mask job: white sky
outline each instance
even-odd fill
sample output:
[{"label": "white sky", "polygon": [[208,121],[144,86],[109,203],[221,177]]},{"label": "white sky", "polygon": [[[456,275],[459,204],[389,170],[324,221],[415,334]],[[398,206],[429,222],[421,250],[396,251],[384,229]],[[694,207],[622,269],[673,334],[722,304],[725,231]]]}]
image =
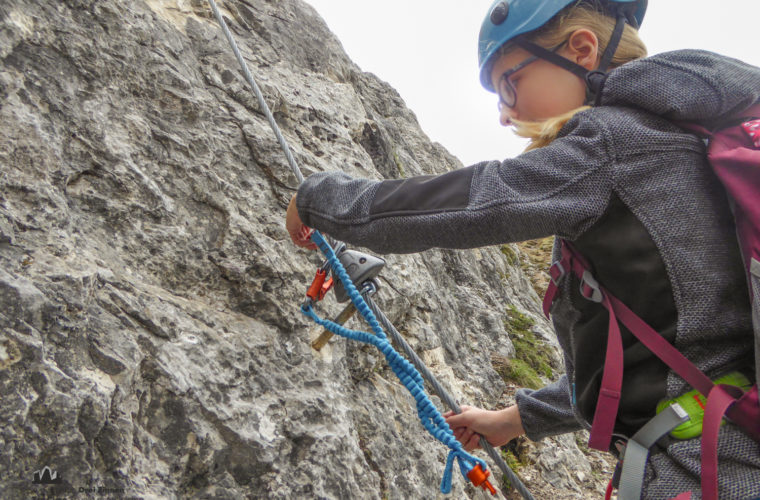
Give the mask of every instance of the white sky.
[{"label": "white sky", "polygon": [[[392,85],[416,115],[423,129],[433,141],[438,141],[466,165],[483,160],[502,159],[520,154],[525,142],[498,123],[497,98],[479,85],[477,61],[477,41],[480,25],[493,0],[309,0],[305,0],[317,10],[340,40],[349,56],[365,71],[371,72]],[[651,0],[640,33],[651,54],[683,48],[701,48],[738,58],[760,67],[760,46],[757,35],[760,31],[760,0]]]}]

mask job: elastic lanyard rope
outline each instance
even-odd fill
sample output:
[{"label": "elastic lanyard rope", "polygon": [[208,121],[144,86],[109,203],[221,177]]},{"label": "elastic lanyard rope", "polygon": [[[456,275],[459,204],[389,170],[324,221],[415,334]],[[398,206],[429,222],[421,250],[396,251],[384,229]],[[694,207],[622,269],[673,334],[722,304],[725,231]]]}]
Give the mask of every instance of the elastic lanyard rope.
[{"label": "elastic lanyard rope", "polygon": [[[273,115],[248,67],[239,50],[234,38],[231,33],[218,8],[215,0],[208,0],[210,6],[232,49],[243,71],[244,77],[251,87],[257,99],[261,110],[265,115],[278,141],[299,184],[303,182],[304,178],[302,173],[295,160],[286,141],[279,128]],[[344,285],[347,291],[352,288],[356,293],[360,302],[364,302],[364,307],[371,316],[375,312],[384,326],[388,329],[392,336],[403,349],[412,361],[415,366],[421,371],[425,378],[431,385],[438,396],[447,403],[450,408],[457,413],[461,413],[461,410],[455,400],[449,395],[408,344],[380,310],[371,298],[367,297],[366,302],[358,292],[349,277]],[[481,446],[495,462],[502,471],[513,486],[522,495],[525,500],[534,500],[534,498],[517,476],[504,461],[496,450],[481,435],[480,440]],[[441,486],[443,491],[448,476],[448,488],[450,489],[450,479],[453,460],[456,457],[460,465],[460,469],[465,475],[463,465],[472,467],[472,462],[481,465],[485,471],[485,463],[481,460],[466,453],[463,449],[461,453],[454,451],[458,444],[461,450],[461,445],[454,439],[455,445],[449,446],[452,451],[449,455],[444,475]],[[433,416],[429,416],[425,417],[421,416],[423,424],[433,436],[437,438],[436,433],[446,432],[438,429],[437,419]],[[316,231],[312,234],[312,239],[316,243],[315,236],[322,241],[324,248],[323,253],[327,250],[333,254],[332,248],[328,242]],[[414,381],[417,394],[424,393],[424,388],[422,382]],[[427,408],[427,405],[417,402],[418,414],[420,413],[420,407]],[[430,431],[426,424],[426,417],[428,423],[435,431]],[[375,324],[379,327],[376,316],[372,316]],[[304,310],[304,314],[317,316],[312,310],[311,315]],[[339,260],[335,259],[338,266],[342,267]],[[374,345],[375,339],[368,339]],[[333,331],[334,334],[342,335],[339,332]],[[370,335],[365,332],[357,332],[366,335]],[[342,330],[343,326],[335,324]],[[362,310],[354,304],[360,312]],[[392,367],[396,374],[396,368]],[[444,420],[443,424],[448,428]],[[379,332],[383,333],[381,327]],[[416,400],[415,393],[412,393]],[[448,444],[442,440],[443,444]],[[381,337],[385,338],[384,333]]]},{"label": "elastic lanyard rope", "polygon": [[[431,386],[436,394],[457,414],[461,413],[461,409],[456,401],[442,386],[411,347],[370,297],[364,297],[368,304],[382,325],[390,334],[393,340],[400,347]],[[480,435],[479,444],[504,474],[509,482],[521,495],[526,500],[535,500],[527,488],[504,460],[499,453],[484,437]]]},{"label": "elastic lanyard rope", "polygon": [[326,257],[334,273],[342,282],[353,304],[370,326],[374,334],[351,330],[331,321],[321,319],[314,311],[311,305],[303,305],[302,312],[320,325],[337,335],[375,346],[382,352],[391,368],[416,401],[418,415],[425,429],[434,437],[450,448],[441,487],[441,493],[449,493],[451,489],[451,479],[453,462],[456,457],[461,472],[466,481],[470,479],[466,476],[478,463],[483,471],[487,467],[484,461],[466,452],[455,438],[450,428],[426,394],[422,377],[413,365],[400,355],[390,344],[373,312],[358,291],[333,250],[317,230],[310,236]]}]

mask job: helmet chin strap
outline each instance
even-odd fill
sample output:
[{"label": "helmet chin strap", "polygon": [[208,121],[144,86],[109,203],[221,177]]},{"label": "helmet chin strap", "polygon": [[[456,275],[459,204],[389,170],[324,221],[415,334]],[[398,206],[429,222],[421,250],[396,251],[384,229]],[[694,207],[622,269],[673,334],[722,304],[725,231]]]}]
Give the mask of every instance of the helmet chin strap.
[{"label": "helmet chin strap", "polygon": [[609,42],[603,54],[597,69],[589,71],[584,67],[565,58],[558,54],[527,40],[525,37],[517,37],[512,42],[532,54],[575,74],[586,83],[587,103],[591,103],[596,106],[600,104],[601,100],[602,90],[608,74],[607,72],[621,39],[628,16],[624,9],[619,9],[616,24]]}]

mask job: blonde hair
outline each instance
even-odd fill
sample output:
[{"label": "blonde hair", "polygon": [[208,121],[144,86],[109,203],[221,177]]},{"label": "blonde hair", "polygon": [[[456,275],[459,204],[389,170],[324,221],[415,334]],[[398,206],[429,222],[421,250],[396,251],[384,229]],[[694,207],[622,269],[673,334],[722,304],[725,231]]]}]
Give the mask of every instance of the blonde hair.
[{"label": "blonde hair", "polygon": [[[556,47],[567,41],[574,32],[580,29],[587,29],[593,32],[599,40],[600,58],[612,35],[616,20],[603,12],[597,1],[581,0],[557,14],[546,24],[528,36],[529,41],[546,48]],[[530,122],[514,121],[516,134],[532,140],[526,151],[546,146],[556,138],[561,128],[578,112],[589,109],[589,106],[582,106],[567,113],[538,122]],[[622,37],[609,68],[614,68],[636,59],[646,57],[647,50],[636,29],[626,24]],[[499,51],[494,60],[515,48],[513,44],[507,43]]]}]

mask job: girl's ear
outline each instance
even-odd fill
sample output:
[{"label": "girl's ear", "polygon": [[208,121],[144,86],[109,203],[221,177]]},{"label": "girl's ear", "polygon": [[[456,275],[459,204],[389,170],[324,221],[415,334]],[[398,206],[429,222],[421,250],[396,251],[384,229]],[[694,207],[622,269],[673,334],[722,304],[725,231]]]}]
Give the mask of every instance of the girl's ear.
[{"label": "girl's ear", "polygon": [[568,40],[567,47],[571,60],[579,65],[583,66],[588,70],[595,70],[598,64],[599,54],[599,42],[597,36],[591,31],[587,29],[579,29],[574,32]]}]

